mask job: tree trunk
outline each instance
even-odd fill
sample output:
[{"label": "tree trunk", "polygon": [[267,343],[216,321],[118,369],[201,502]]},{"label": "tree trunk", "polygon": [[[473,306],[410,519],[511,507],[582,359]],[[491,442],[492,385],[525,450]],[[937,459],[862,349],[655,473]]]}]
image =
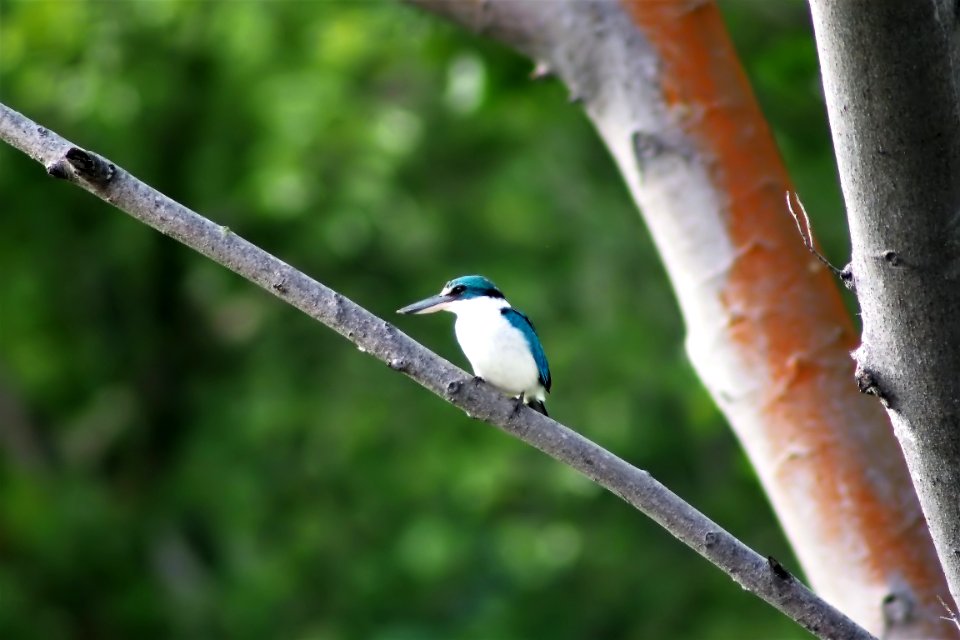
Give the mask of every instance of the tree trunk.
[{"label": "tree trunk", "polygon": [[957,14],[928,1],[811,0],[828,109],[852,240],[852,270],[863,319],[861,346],[855,351],[858,381],[863,391],[875,395],[886,408],[902,448],[954,598],[960,602],[960,356],[960,110],[952,60]]},{"label": "tree trunk", "polygon": [[943,611],[936,598],[948,592],[900,451],[880,408],[857,394],[848,351],[856,345],[854,331],[829,273],[806,251],[784,206],[784,195],[792,186],[715,7],[709,0],[664,0],[548,2],[411,0],[514,47],[533,58],[539,72],[555,72],[585,108],[614,157],[652,233],[679,300],[688,331],[687,349],[696,369],[741,440],[814,588],[867,628],[886,637],[941,637],[952,632],[939,618]]}]

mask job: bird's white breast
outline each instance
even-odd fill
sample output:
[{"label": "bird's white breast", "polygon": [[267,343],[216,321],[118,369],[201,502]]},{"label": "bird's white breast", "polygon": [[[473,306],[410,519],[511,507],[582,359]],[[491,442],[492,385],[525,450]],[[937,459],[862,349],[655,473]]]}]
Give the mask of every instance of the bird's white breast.
[{"label": "bird's white breast", "polygon": [[540,384],[537,366],[524,335],[502,315],[501,310],[510,305],[503,299],[480,297],[464,300],[460,300],[450,305],[449,310],[457,315],[455,330],[458,341],[476,375],[510,394],[519,395],[522,391],[527,397],[543,399],[545,394]]}]

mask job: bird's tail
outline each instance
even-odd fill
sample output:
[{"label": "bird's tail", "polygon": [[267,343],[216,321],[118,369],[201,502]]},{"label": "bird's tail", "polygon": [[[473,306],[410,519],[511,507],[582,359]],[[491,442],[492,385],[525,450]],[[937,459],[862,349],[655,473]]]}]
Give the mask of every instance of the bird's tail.
[{"label": "bird's tail", "polygon": [[532,399],[528,401],[528,406],[532,409],[545,416],[549,416],[543,401],[536,399]]}]

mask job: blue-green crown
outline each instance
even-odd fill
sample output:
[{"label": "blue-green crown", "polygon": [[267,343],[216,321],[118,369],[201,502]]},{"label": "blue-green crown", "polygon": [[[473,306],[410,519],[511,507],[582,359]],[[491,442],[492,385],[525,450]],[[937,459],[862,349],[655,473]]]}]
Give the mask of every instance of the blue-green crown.
[{"label": "blue-green crown", "polygon": [[492,281],[480,275],[470,275],[459,277],[449,281],[444,286],[443,291],[452,293],[461,299],[477,297],[488,297],[501,298],[505,297]]}]

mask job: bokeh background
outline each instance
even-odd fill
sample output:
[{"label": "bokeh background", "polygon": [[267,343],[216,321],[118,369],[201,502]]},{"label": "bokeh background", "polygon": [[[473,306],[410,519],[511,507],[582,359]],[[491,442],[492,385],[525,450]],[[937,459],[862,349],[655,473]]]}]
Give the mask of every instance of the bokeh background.
[{"label": "bokeh background", "polygon": [[[802,638],[807,635],[623,503],[553,461],[451,407],[271,296],[73,187],[47,179],[39,165],[7,147],[0,150],[0,638],[248,638],[420,640],[444,639],[633,638],[705,639]],[[748,462],[683,355],[683,323],[649,237],[605,149],[559,82],[529,82],[530,62],[429,15],[393,2],[1,0],[0,5],[0,100],[71,139],[104,154],[159,189],[230,228],[379,314],[455,363],[465,364],[452,335],[452,317],[399,318],[392,310],[434,292],[451,276],[479,272],[493,279],[537,324],[554,372],[551,414],[651,473],[750,545],[798,570]],[[808,17],[802,0],[727,0],[721,7],[828,255],[842,263],[847,247]]]}]

